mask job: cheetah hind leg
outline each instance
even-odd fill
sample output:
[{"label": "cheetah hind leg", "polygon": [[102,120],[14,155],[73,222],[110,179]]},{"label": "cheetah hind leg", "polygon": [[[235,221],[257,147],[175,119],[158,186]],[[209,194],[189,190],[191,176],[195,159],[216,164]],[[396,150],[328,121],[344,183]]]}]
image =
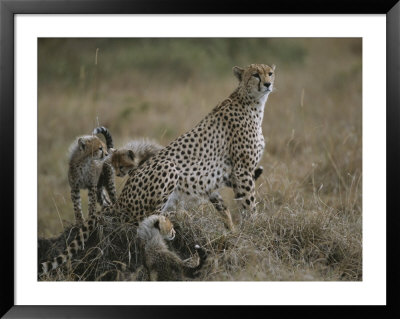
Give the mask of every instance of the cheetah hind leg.
[{"label": "cheetah hind leg", "polygon": [[97,186],[91,186],[93,187],[88,187],[88,191],[89,207],[88,205],[89,218],[95,215],[96,215],[96,211],[97,195]]},{"label": "cheetah hind leg", "polygon": [[97,201],[100,205],[102,207],[106,206],[110,206],[111,205],[111,201],[108,197],[106,191],[103,187],[99,187],[98,185],[97,192]]},{"label": "cheetah hind leg", "polygon": [[105,165],[103,169],[105,177],[104,184],[104,186],[107,192],[109,199],[109,205],[115,203],[117,199],[116,194],[116,188],[115,183],[114,172],[111,166],[112,165]]},{"label": "cheetah hind leg", "polygon": [[195,247],[194,247],[199,257],[199,263],[198,265],[194,267],[190,267],[190,266],[184,264],[184,275],[189,278],[195,278],[199,276],[199,275],[198,271],[202,268],[207,258],[207,253],[205,249],[196,244]]},{"label": "cheetah hind leg", "polygon": [[79,188],[72,188],[71,191],[71,198],[73,203],[75,219],[75,223],[78,225],[81,225],[84,221],[81,204],[80,192]]},{"label": "cheetah hind leg", "polygon": [[225,205],[221,196],[218,192],[213,192],[209,197],[210,201],[218,212],[219,212],[222,217],[224,221],[225,226],[231,231],[234,232],[235,230],[231,215],[229,210]]}]

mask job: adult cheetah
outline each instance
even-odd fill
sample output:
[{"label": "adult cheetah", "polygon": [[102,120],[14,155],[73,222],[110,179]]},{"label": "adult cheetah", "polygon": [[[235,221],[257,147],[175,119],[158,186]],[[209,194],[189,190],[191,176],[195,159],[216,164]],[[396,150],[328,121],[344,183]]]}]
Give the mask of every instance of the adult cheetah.
[{"label": "adult cheetah", "polygon": [[191,130],[179,137],[146,162],[136,170],[131,171],[130,175],[114,207],[116,211],[127,213],[139,221],[152,213],[166,211],[174,200],[182,196],[197,196],[208,197],[224,218],[226,226],[230,229],[234,229],[230,213],[227,209],[220,196],[213,191],[227,184],[232,185],[236,199],[240,200],[243,208],[253,210],[255,206],[255,192],[254,173],[264,150],[264,138],[262,132],[262,123],[265,104],[270,93],[273,89],[275,67],[262,64],[252,64],[244,68],[234,67],[233,72],[239,81],[239,85],[230,96],[221,103]]},{"label": "adult cheetah", "polygon": [[[254,173],[263,153],[265,144],[262,132],[262,123],[265,105],[269,95],[273,91],[275,65],[253,64],[243,68],[235,66],[232,71],[239,81],[239,85],[223,102],[219,104],[191,130],[179,137],[136,169],[131,170],[120,196],[114,205],[104,208],[103,212],[109,214],[121,214],[138,223],[147,216],[167,211],[174,203],[176,199],[182,196],[199,196],[209,198],[224,219],[225,225],[231,230],[235,230],[230,213],[217,190],[227,184],[233,188],[235,197],[244,209],[255,210],[255,186]],[[43,263],[43,270],[55,269],[60,264],[71,258],[74,253],[83,247],[83,243],[97,224],[97,215],[84,225],[80,236],[73,243],[74,247],[68,247],[63,255],[58,256],[51,262]]]}]

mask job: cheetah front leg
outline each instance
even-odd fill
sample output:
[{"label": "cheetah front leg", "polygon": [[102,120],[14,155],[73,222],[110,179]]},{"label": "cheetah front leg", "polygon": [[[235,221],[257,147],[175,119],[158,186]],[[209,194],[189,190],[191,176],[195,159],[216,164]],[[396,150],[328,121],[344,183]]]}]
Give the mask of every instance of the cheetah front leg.
[{"label": "cheetah front leg", "polygon": [[220,214],[224,220],[224,223],[227,228],[231,231],[235,231],[235,229],[229,209],[225,205],[221,196],[218,192],[213,192],[209,197],[209,199],[215,208]]},{"label": "cheetah front leg", "polygon": [[81,204],[80,189],[78,188],[71,188],[71,199],[73,203],[73,204],[75,219],[76,224],[82,224],[84,220],[82,211]]},{"label": "cheetah front leg", "polygon": [[255,183],[253,175],[248,170],[240,169],[236,169],[233,175],[233,181],[232,183],[235,196],[235,199],[239,201],[243,209],[253,211],[255,210]]}]

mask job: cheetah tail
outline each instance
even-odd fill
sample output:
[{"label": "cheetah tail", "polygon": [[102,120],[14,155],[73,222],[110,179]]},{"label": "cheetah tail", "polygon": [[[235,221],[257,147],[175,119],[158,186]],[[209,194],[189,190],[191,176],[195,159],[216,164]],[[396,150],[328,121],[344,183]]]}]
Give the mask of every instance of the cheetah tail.
[{"label": "cheetah tail", "polygon": [[62,254],[50,260],[41,263],[39,271],[39,276],[48,273],[48,272],[57,268],[69,260],[75,255],[77,254],[79,250],[84,250],[84,246],[93,230],[94,230],[98,222],[98,217],[94,215],[90,217],[89,216],[88,220],[83,223],[75,237],[72,241],[67,247]]},{"label": "cheetah tail", "polygon": [[190,267],[186,266],[184,269],[185,276],[189,277],[190,278],[194,278],[198,276],[199,275],[198,271],[202,268],[207,258],[207,254],[206,250],[198,245],[195,245],[195,249],[197,252],[199,256],[199,264],[195,267]]},{"label": "cheetah tail", "polygon": [[260,166],[259,167],[255,169],[254,175],[253,177],[255,181],[256,181],[263,172],[263,168],[264,167]]},{"label": "cheetah tail", "polygon": [[102,126],[95,128],[93,132],[91,133],[94,135],[98,134],[102,134],[104,137],[106,141],[107,148],[109,151],[112,147],[113,149],[113,140],[111,134],[108,129]]}]

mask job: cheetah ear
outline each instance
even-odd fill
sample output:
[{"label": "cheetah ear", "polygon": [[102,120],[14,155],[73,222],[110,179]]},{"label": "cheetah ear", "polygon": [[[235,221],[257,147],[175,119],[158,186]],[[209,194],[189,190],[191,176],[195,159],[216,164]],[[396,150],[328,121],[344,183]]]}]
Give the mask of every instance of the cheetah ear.
[{"label": "cheetah ear", "polygon": [[154,222],[154,227],[158,229],[159,231],[160,229],[160,223],[158,219],[157,219],[155,223]]},{"label": "cheetah ear", "polygon": [[234,75],[236,76],[239,81],[242,81],[242,76],[244,71],[245,70],[237,66],[234,66],[232,70],[233,70]]},{"label": "cheetah ear", "polygon": [[276,65],[274,64],[273,63],[271,67],[273,71],[275,71]]},{"label": "cheetah ear", "polygon": [[86,146],[85,143],[85,142],[84,138],[79,138],[78,141],[78,145],[80,150],[84,151]]},{"label": "cheetah ear", "polygon": [[128,150],[128,157],[133,161],[135,157],[134,152],[132,150]]}]

